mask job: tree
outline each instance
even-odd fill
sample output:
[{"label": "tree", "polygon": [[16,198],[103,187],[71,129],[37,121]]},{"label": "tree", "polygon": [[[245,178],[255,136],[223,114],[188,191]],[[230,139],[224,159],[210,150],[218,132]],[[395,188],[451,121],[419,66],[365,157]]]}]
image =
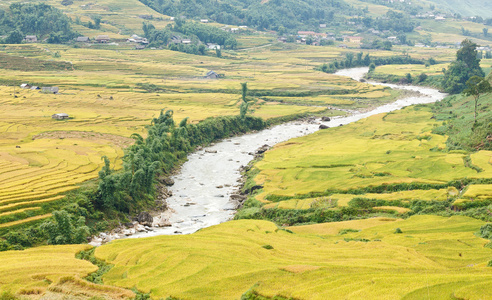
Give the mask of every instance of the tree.
[{"label": "tree", "polygon": [[466,83],[471,77],[475,76],[484,77],[484,73],[480,66],[480,59],[477,58],[477,44],[476,44],[466,38],[461,44],[461,49],[457,51],[456,60],[450,64],[449,68],[445,71],[442,83],[443,90],[448,93],[456,94],[462,92],[466,87]]},{"label": "tree", "polygon": [[247,93],[248,89],[247,86],[247,82],[243,82],[245,83],[241,83],[242,93],[242,102],[240,106],[240,115],[241,119],[244,119],[248,110],[249,106],[249,104],[247,100]]},{"label": "tree", "polygon": [[489,81],[482,77],[476,76],[472,76],[466,83],[467,88],[462,92],[466,96],[473,96],[474,98],[474,123],[478,122],[477,121],[477,116],[478,112],[477,111],[478,103],[480,96],[486,93],[492,92],[492,88],[489,82]]},{"label": "tree", "polygon": [[74,221],[73,216],[64,210],[58,211],[53,211],[53,219],[42,224],[41,229],[46,232],[48,236],[48,243],[53,245],[66,244],[77,244],[86,242],[86,238],[90,233],[89,228],[85,224],[85,218],[82,216],[75,220]]},{"label": "tree", "polygon": [[369,66],[369,73],[373,73],[375,71],[376,67],[377,66],[373,63],[372,62]]},{"label": "tree", "polygon": [[11,32],[5,40],[5,43],[10,44],[18,44],[22,43],[23,39],[24,38],[22,33],[18,30],[15,30]]}]

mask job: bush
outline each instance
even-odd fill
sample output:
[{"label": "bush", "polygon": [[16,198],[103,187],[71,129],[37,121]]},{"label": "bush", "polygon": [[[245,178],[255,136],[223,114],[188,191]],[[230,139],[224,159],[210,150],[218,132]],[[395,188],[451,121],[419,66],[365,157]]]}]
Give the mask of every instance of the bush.
[{"label": "bush", "polygon": [[401,229],[400,228],[396,228],[394,233],[396,234],[400,234],[403,233]]},{"label": "bush", "polygon": [[479,233],[480,237],[487,239],[492,239],[492,223],[489,223],[482,226],[481,227],[479,231]]}]

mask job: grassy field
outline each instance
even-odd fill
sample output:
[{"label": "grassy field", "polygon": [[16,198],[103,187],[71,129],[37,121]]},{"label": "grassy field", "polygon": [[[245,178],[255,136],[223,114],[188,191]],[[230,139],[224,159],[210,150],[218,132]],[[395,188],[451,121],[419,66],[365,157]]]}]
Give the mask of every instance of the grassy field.
[{"label": "grassy field", "polygon": [[[492,249],[482,247],[488,242],[473,235],[483,223],[474,219],[463,217],[446,218],[433,216],[416,216],[406,220],[382,218],[294,227],[289,228],[293,233],[280,229],[270,222],[245,220],[229,222],[202,230],[196,234],[183,236],[163,236],[138,240],[122,240],[100,247],[96,251],[96,256],[116,266],[104,276],[104,283],[129,288],[134,286],[156,298],[175,297],[179,299],[239,299],[243,293],[254,293],[267,297],[279,296],[298,299],[332,299],[336,298],[357,299],[420,299],[428,297],[432,299],[448,299],[454,296],[469,299],[484,299],[492,296],[489,289],[476,287],[489,285],[492,280],[492,269],[485,267],[492,254]],[[403,234],[394,234],[396,228],[400,228]]]},{"label": "grassy field", "polygon": [[[17,66],[11,59],[25,58],[33,61],[72,66],[66,70],[58,68],[36,71],[21,66],[0,74],[0,97],[0,107],[4,113],[0,126],[0,179],[0,225],[7,227],[23,220],[39,220],[41,216],[49,216],[50,208],[44,205],[59,200],[64,192],[77,188],[78,184],[95,177],[102,164],[101,156],[106,155],[118,170],[124,148],[133,142],[129,137],[132,133],[144,134],[146,125],[164,108],[173,110],[176,121],[189,116],[193,124],[208,117],[238,114],[240,97],[240,82],[247,82],[255,116],[270,119],[292,115],[324,112],[328,116],[338,115],[343,112],[327,108],[366,109],[391,101],[399,96],[399,92],[374,86],[314,70],[320,63],[343,55],[340,49],[275,44],[268,48],[235,53],[233,59],[197,56],[166,50],[134,51],[125,46],[107,46],[107,49],[73,48],[62,45],[3,45],[5,65]],[[60,94],[53,95],[18,88],[21,82],[41,86],[59,86]],[[210,69],[226,75],[222,80],[203,79],[203,75]],[[54,113],[68,113],[71,119],[59,121],[50,118]]]},{"label": "grassy field", "polygon": [[[261,172],[255,177],[256,183],[262,185],[263,189],[255,198],[266,203],[265,208],[308,209],[320,204],[332,207],[346,207],[350,200],[359,197],[389,201],[399,200],[403,203],[416,200],[431,201],[444,201],[461,197],[460,193],[450,182],[463,179],[492,179],[491,155],[489,151],[480,151],[471,155],[465,151],[446,151],[446,136],[431,133],[431,130],[441,124],[433,119],[429,108],[417,106],[386,114],[377,115],[346,126],[318,132],[312,135],[292,140],[276,146],[265,154],[265,158],[254,166]],[[415,184],[413,188],[386,192],[386,186]],[[470,186],[463,198],[477,198],[475,186]],[[483,169],[479,172],[467,164],[468,156],[472,166],[478,166]],[[487,192],[483,191],[478,198],[482,199]],[[312,197],[313,193],[324,196]]]}]

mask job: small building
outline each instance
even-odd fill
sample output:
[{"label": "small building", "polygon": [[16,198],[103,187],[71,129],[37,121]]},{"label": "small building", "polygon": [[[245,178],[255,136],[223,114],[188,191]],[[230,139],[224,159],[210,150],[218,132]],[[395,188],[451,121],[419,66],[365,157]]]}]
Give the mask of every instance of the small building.
[{"label": "small building", "polygon": [[347,42],[359,44],[362,42],[363,38],[364,37],[356,36],[347,36],[345,37],[344,38],[344,42]]},{"label": "small building", "polygon": [[25,42],[32,43],[36,43],[38,41],[36,36],[34,35],[27,35],[24,39]]},{"label": "small building", "polygon": [[221,49],[220,45],[212,43],[207,43],[207,45],[208,49],[213,50],[219,50]]},{"label": "small building", "polygon": [[321,28],[325,28],[328,26],[325,24],[319,24],[319,27]]},{"label": "small building", "polygon": [[139,15],[138,17],[142,19],[148,20],[152,20],[153,19],[153,15]]},{"label": "small building", "polygon": [[191,40],[189,39],[184,39],[180,42],[183,44],[191,44]]},{"label": "small building", "polygon": [[96,42],[101,43],[107,43],[111,40],[110,39],[108,35],[98,35],[97,37],[96,35],[96,39],[95,37]]},{"label": "small building", "polygon": [[207,23],[210,21],[207,19],[201,19],[200,22],[203,23]]},{"label": "small building", "polygon": [[65,113],[56,113],[58,114],[54,114],[50,117],[52,117],[52,119],[61,120],[70,118],[69,117],[69,115]]},{"label": "small building", "polygon": [[230,31],[232,33],[237,33],[239,30],[239,28],[231,28]]},{"label": "small building", "polygon": [[135,46],[136,51],[137,50],[142,50],[146,48],[146,46],[145,45],[137,44]]},{"label": "small building", "polygon": [[59,92],[59,88],[57,87],[42,87],[41,90],[44,93],[48,93],[57,94]]},{"label": "small building", "polygon": [[80,36],[76,38],[76,42],[90,42],[90,38],[85,36]]},{"label": "small building", "polygon": [[24,83],[20,85],[21,88],[26,89],[30,89],[31,87],[29,84],[25,83]]},{"label": "small building", "polygon": [[210,71],[206,74],[205,78],[212,79],[217,79],[219,78],[219,74],[218,74],[214,71]]},{"label": "small building", "polygon": [[29,89],[34,90],[38,90],[41,88],[37,86],[33,86]]}]

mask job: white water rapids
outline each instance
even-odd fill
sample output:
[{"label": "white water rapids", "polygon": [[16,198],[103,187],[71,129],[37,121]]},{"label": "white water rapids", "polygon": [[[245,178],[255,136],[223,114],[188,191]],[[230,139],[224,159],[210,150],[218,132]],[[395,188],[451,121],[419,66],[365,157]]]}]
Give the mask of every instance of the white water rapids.
[{"label": "white water rapids", "polygon": [[[291,122],[272,127],[259,132],[231,138],[189,155],[178,174],[173,177],[175,184],[169,188],[173,195],[167,199],[169,212],[164,213],[163,217],[168,218],[172,226],[168,227],[153,228],[153,231],[143,232],[134,234],[130,238],[136,238],[160,235],[189,234],[201,229],[230,220],[235,214],[235,203],[231,201],[230,195],[238,191],[238,181],[241,177],[239,169],[253,159],[252,153],[265,144],[271,146],[290,139],[312,133],[318,130],[320,124],[309,124],[298,122]],[[358,113],[348,116],[331,118],[330,122],[319,122],[330,127],[348,124],[373,115],[397,110],[409,105],[434,102],[439,101],[446,96],[435,89],[415,86],[403,86],[370,82],[375,85],[382,85],[397,89],[402,89],[420,92],[420,96],[411,96],[379,107],[371,111],[363,113]],[[369,68],[356,68],[338,71],[336,75],[347,76],[359,81]]]}]

